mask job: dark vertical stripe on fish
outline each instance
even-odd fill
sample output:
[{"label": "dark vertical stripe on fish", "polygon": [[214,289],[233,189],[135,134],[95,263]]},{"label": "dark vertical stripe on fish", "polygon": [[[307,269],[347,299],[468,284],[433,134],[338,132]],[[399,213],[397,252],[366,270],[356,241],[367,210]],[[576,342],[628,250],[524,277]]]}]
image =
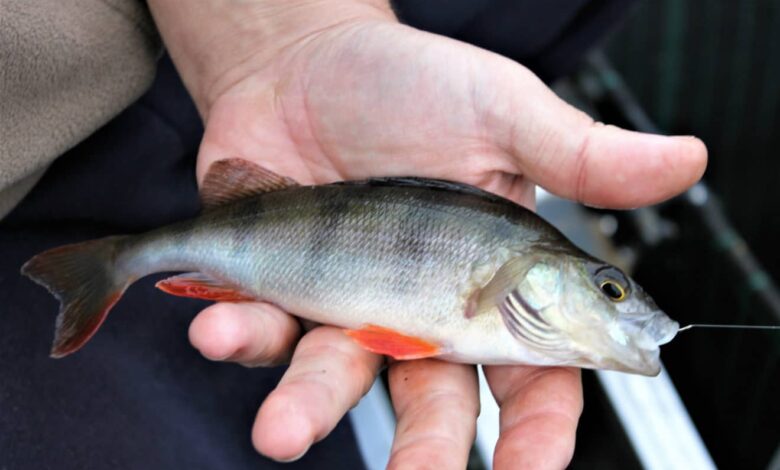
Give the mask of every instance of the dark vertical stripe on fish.
[{"label": "dark vertical stripe on fish", "polygon": [[343,191],[333,191],[328,194],[329,198],[315,205],[317,216],[313,218],[315,222],[304,246],[305,254],[303,266],[306,272],[305,279],[310,283],[315,283],[326,273],[330,271],[328,255],[338,251],[335,250],[344,242],[339,232],[342,228],[351,218],[350,212],[351,208],[349,198],[344,196]]},{"label": "dark vertical stripe on fish", "polygon": [[245,219],[252,223],[238,223],[233,225],[228,243],[231,243],[230,255],[236,259],[239,259],[251,253],[253,242],[256,238],[256,227],[261,224],[263,217],[263,211],[264,203],[262,197],[257,197],[245,200],[231,208],[231,216],[235,219]]},{"label": "dark vertical stripe on fish", "polygon": [[[431,219],[420,213],[419,208],[413,205],[406,205],[396,211],[397,223],[397,231],[390,235],[394,237],[389,253],[402,256],[411,264],[418,266],[422,265],[434,248],[431,242],[435,242],[434,237],[426,237],[425,234]],[[417,290],[424,280],[418,277],[413,277],[410,272],[402,279],[394,285],[394,289],[400,292],[407,292]],[[427,274],[424,270],[419,270],[418,275],[423,277]]]}]

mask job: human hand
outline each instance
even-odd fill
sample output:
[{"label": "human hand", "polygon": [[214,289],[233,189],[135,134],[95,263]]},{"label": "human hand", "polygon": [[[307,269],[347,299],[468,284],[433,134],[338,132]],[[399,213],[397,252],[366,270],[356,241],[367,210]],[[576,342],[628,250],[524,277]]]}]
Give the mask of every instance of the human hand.
[{"label": "human hand", "polygon": [[[150,5],[173,58],[207,125],[197,162],[199,181],[212,161],[239,156],[306,184],[391,175],[436,177],[473,184],[533,208],[534,183],[564,197],[604,207],[634,207],[664,200],[686,189],[700,177],[707,161],[703,143],[690,137],[669,138],[635,133],[593,123],[588,117],[560,100],[528,70],[505,58],[465,44],[400,25],[383,1],[336,1],[231,3],[205,2],[188,6],[185,13],[163,0],[151,0]],[[190,340],[207,358],[257,366],[291,362],[281,382],[260,407],[252,435],[257,450],[276,460],[292,460],[330,432],[338,421],[366,393],[383,361],[359,347],[337,329],[322,325],[303,335],[293,316],[265,303],[211,305],[192,322]],[[390,467],[464,468],[474,433],[479,404],[475,367],[432,360],[393,362],[389,368],[390,390],[398,419]],[[519,366],[484,367],[487,378],[501,409],[501,432],[494,459],[495,468],[559,468],[570,460],[583,399],[578,369]]]}]

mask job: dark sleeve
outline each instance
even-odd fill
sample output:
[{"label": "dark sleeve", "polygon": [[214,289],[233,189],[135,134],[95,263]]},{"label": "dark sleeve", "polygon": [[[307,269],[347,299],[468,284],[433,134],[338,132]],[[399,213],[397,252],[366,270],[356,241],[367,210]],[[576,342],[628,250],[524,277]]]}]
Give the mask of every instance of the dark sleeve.
[{"label": "dark sleeve", "polygon": [[397,13],[403,22],[424,30],[452,37],[496,52],[518,61],[533,71],[544,80],[549,82],[572,71],[588,49],[595,45],[629,10],[635,2],[631,0],[603,0],[599,1],[579,0],[555,1],[521,0],[427,0],[423,2],[415,0],[395,0],[394,5]]}]

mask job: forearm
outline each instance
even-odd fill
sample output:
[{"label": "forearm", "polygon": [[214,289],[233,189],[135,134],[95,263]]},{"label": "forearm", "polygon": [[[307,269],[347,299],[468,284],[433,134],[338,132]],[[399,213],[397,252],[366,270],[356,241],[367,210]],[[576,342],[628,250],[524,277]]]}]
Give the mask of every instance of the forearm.
[{"label": "forearm", "polygon": [[168,51],[202,115],[206,118],[211,103],[227,87],[244,77],[248,72],[243,65],[251,61],[254,71],[263,64],[270,65],[281,51],[320,31],[345,22],[367,20],[396,21],[388,0],[215,0],[190,2],[181,0],[149,0],[149,6]]}]

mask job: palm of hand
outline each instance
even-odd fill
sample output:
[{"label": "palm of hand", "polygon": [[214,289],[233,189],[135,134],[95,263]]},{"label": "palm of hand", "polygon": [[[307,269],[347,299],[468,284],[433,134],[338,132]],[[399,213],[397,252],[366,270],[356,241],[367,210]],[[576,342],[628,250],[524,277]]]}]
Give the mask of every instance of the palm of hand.
[{"label": "palm of hand", "polygon": [[[695,168],[652,192],[640,187],[616,200],[614,186],[601,187],[600,161],[593,156],[601,149],[607,157],[619,147],[643,142],[604,142],[620,130],[591,126],[590,119],[561,102],[528,71],[506,59],[466,45],[393,23],[353,23],[323,31],[288,48],[271,63],[224,79],[209,112],[197,166],[200,179],[213,161],[238,155],[306,184],[391,175],[434,177],[470,183],[532,207],[534,180],[560,193],[602,204],[630,205],[669,196],[697,177]],[[381,360],[361,349],[333,327],[317,327],[300,339],[285,378],[260,409],[253,433],[255,447],[275,459],[292,459],[325,435],[370,386]],[[475,368],[427,359],[391,364],[389,373],[391,392],[398,419],[391,466],[425,462],[433,468],[462,468],[474,437],[478,402]],[[488,380],[501,409],[501,435],[495,456],[496,468],[564,467],[571,457],[582,400],[578,369],[519,366],[485,367]],[[285,361],[299,334],[297,323],[284,313],[266,304],[211,306],[192,323],[191,340],[206,356],[256,365]],[[652,161],[658,173],[669,169]],[[326,376],[312,373],[320,369],[330,371]]]},{"label": "palm of hand", "polygon": [[[499,56],[449,40],[393,24],[369,24],[321,34],[278,60],[272,80],[254,76],[251,80],[235,84],[211,107],[199,165],[201,176],[212,160],[231,152],[264,164],[308,183],[391,175],[413,175],[443,178],[481,185],[487,189],[527,203],[532,203],[531,184],[520,184],[517,160],[508,150],[512,129],[496,129],[492,123],[507,106],[497,91],[504,88],[496,77],[509,71],[524,74],[523,78],[537,86],[538,80],[519,66]],[[577,115],[584,122],[588,120],[584,115]]]}]

